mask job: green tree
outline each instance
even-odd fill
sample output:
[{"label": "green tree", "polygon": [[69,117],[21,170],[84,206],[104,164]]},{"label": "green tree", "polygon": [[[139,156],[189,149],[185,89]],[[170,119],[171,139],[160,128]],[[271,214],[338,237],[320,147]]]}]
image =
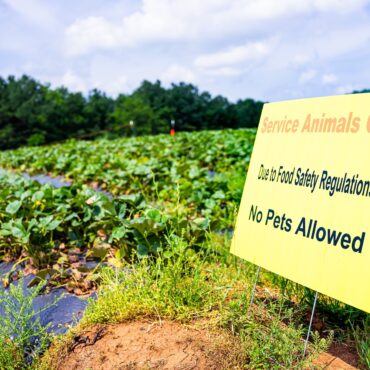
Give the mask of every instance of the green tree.
[{"label": "green tree", "polygon": [[247,99],[243,100],[238,100],[235,105],[236,121],[236,128],[246,128],[257,127],[259,122],[260,116],[262,111],[263,103],[259,101],[255,101],[252,99]]},{"label": "green tree", "polygon": [[45,98],[45,90],[42,85],[26,75],[17,80],[14,76],[10,76],[7,81],[1,80],[0,115],[0,147],[4,149],[26,144],[28,137],[37,132],[40,122],[40,108],[44,102]]},{"label": "green tree", "polygon": [[86,104],[84,108],[84,113],[87,123],[89,131],[100,130],[104,130],[108,128],[110,124],[110,118],[112,113],[114,109],[114,99],[106,96],[106,94],[96,89],[89,92]]},{"label": "green tree", "polygon": [[[26,75],[17,79],[12,75],[6,79],[0,78],[0,149],[14,148],[23,145],[40,145],[76,137],[93,138],[107,130],[126,135],[168,133],[172,119],[176,122],[175,130],[184,131],[247,127],[257,127],[263,103],[252,99],[240,100],[234,104],[229,102],[227,98],[220,96],[212,97],[208,91],[200,92],[195,85],[181,82],[166,88],[158,80],[154,82],[145,81],[130,95],[120,95],[115,100],[95,88],[86,96],[79,92],[71,92],[65,87],[51,88],[50,84],[43,84]],[[134,128],[129,126],[130,121],[136,122]]]},{"label": "green tree", "polygon": [[235,109],[233,109],[233,104],[230,103],[227,98],[221,96],[217,96],[214,98],[210,98],[206,106],[205,113],[205,119],[207,122],[207,129],[215,129],[234,128],[236,125],[236,120]]},{"label": "green tree", "polygon": [[358,91],[356,90],[351,93],[353,94],[368,93],[370,93],[370,89],[362,89],[364,90],[360,90]]},{"label": "green tree", "polygon": [[177,129],[183,131],[190,131],[194,130],[207,129],[208,123],[205,116],[205,109],[207,105],[207,101],[209,98],[209,94],[200,95],[197,87],[191,84],[187,84],[182,82],[178,84],[172,84],[170,88],[167,91],[167,95],[165,104],[171,109],[172,118],[175,119]]},{"label": "green tree", "polygon": [[173,113],[174,109],[167,104],[167,90],[162,86],[160,81],[158,80],[154,83],[144,80],[138,89],[134,90],[133,96],[139,97],[145,103],[151,107],[156,114],[160,119],[157,124],[152,127],[152,134],[165,133],[169,131],[171,121],[174,117]]},{"label": "green tree", "polygon": [[88,122],[84,113],[86,101],[81,93],[71,93],[64,87],[53,90],[48,88],[46,96],[46,102],[43,106],[42,115],[42,120],[41,129],[47,133],[47,141],[50,142],[62,140],[80,135],[87,132],[89,128]]},{"label": "green tree", "polygon": [[[156,112],[138,96],[130,96],[120,95],[116,101],[115,108],[111,116],[113,123],[114,130],[119,133],[128,136],[135,134],[140,135],[147,135],[157,131],[156,127],[162,127],[164,123]],[[134,125],[132,128],[129,121],[133,121]]]}]

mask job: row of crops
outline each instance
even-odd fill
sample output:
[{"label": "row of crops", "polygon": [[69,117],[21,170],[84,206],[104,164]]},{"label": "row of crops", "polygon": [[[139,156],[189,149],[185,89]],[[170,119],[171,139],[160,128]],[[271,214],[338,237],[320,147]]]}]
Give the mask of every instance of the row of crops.
[{"label": "row of crops", "polygon": [[[93,142],[77,141],[70,141],[64,144],[34,148],[22,148],[18,150],[0,152],[0,166],[30,173],[49,173],[53,175],[62,175],[77,182],[98,184],[115,194],[126,194],[139,192],[152,198],[171,200],[175,187],[179,186],[183,200],[198,202],[197,194],[202,201],[216,190],[226,190],[230,182],[229,175],[243,174],[243,180],[249,161],[255,135],[255,131],[243,130],[227,130],[215,132],[185,133],[178,134],[175,138],[167,136],[144,137],[116,140],[102,140]],[[153,192],[154,185],[158,193]]]},{"label": "row of crops", "polygon": [[[239,203],[256,131],[240,130],[220,132],[183,133],[173,137],[168,136],[144,137],[130,139],[87,141],[72,141],[58,145],[35,148],[25,148],[0,153],[0,167],[9,171],[2,174],[0,181],[0,257],[9,259],[20,258],[27,260],[28,269],[36,269],[41,276],[50,275],[57,276],[59,282],[69,278],[71,273],[85,272],[88,260],[129,259],[135,254],[141,256],[156,253],[159,248],[165,248],[169,238],[180,237],[198,249],[209,232],[223,233],[232,227],[237,207]],[[24,178],[21,173],[59,175],[72,181],[72,186],[57,188]]]},{"label": "row of crops", "polygon": [[76,183],[87,184],[94,188],[99,187],[115,195],[141,194],[149,202],[157,204],[165,204],[166,210],[179,203],[186,208],[189,213],[207,216],[214,221],[222,222],[233,207],[239,203],[256,132],[245,130],[228,130],[230,131],[207,132],[180,134],[175,137],[163,136],[115,140],[102,140],[93,142],[71,141],[64,144],[37,148],[25,148],[0,153],[0,167],[30,174],[49,174],[53,176],[60,175]]}]

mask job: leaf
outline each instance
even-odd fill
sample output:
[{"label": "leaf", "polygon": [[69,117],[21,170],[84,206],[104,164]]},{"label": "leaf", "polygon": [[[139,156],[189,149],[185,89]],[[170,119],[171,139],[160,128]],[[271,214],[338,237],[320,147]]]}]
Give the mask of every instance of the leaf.
[{"label": "leaf", "polygon": [[27,231],[30,232],[32,228],[36,225],[37,225],[37,221],[34,217],[29,223],[27,227]]},{"label": "leaf", "polygon": [[40,278],[45,280],[49,279],[54,275],[58,273],[58,271],[54,269],[48,268],[40,270],[36,273],[36,276]]},{"label": "leaf", "polygon": [[141,233],[139,234],[146,235],[153,230],[153,222],[143,217],[139,217],[130,221],[130,225],[135,229]]},{"label": "leaf", "polygon": [[23,192],[20,197],[21,202],[22,201],[30,196],[31,196],[32,192],[30,190],[26,190],[28,191]]},{"label": "leaf", "polygon": [[92,258],[103,259],[105,258],[109,251],[109,247],[108,249],[104,244],[93,247],[90,251],[87,252],[87,256]]},{"label": "leaf", "polygon": [[39,222],[41,226],[46,227],[47,227],[49,223],[53,220],[53,216],[51,215],[48,216],[40,218]]},{"label": "leaf", "polygon": [[215,208],[216,206],[217,205],[215,200],[211,198],[207,199],[206,199],[205,203],[204,201],[205,206],[207,209],[211,209],[211,210]]},{"label": "leaf", "polygon": [[225,193],[221,190],[219,190],[215,192],[212,196],[212,198],[217,199],[224,199],[226,198]]},{"label": "leaf", "polygon": [[192,166],[189,172],[189,178],[192,179],[193,179],[199,176],[200,172],[199,168]]},{"label": "leaf", "polygon": [[44,192],[42,191],[38,191],[34,193],[32,197],[32,201],[35,202],[43,199],[44,195]]},{"label": "leaf", "polygon": [[165,258],[170,258],[174,255],[173,251],[170,251],[168,250],[163,253],[163,254]]},{"label": "leaf", "polygon": [[124,217],[126,213],[127,209],[127,205],[126,204],[122,204],[119,209],[118,216],[118,217],[120,220],[124,219]]},{"label": "leaf", "polygon": [[109,243],[110,243],[114,240],[118,240],[122,238],[126,235],[126,228],[123,226],[119,226],[121,227],[117,227],[113,228],[112,233],[109,239]]},{"label": "leaf", "polygon": [[47,225],[46,229],[47,227],[47,230],[51,231],[56,229],[61,223],[61,221],[57,220],[55,220],[51,222]]},{"label": "leaf", "polygon": [[98,216],[103,217],[104,215],[104,211],[99,205],[95,205],[93,209],[93,215],[96,217],[100,217]]},{"label": "leaf", "polygon": [[74,212],[70,214],[65,218],[65,221],[69,221],[75,218],[77,219],[79,218],[77,213]]},{"label": "leaf", "polygon": [[13,234],[12,233],[11,229],[4,229],[4,228],[0,230],[0,235],[4,236],[8,236]]},{"label": "leaf", "polygon": [[122,246],[120,249],[115,252],[115,257],[118,259],[122,259],[128,255],[128,253],[127,246]]},{"label": "leaf", "polygon": [[208,228],[210,223],[209,224],[209,219],[207,218],[198,218],[194,220],[193,223],[202,229],[204,229],[204,230]]},{"label": "leaf", "polygon": [[159,223],[161,222],[161,212],[157,209],[149,209],[145,214],[149,219]]},{"label": "leaf", "polygon": [[96,194],[94,195],[88,199],[86,200],[86,204],[91,205],[95,203],[99,200],[99,196]]},{"label": "leaf", "polygon": [[140,244],[137,246],[137,250],[139,257],[144,257],[148,256],[149,250],[147,246]]},{"label": "leaf", "polygon": [[11,228],[12,234],[15,237],[19,239],[24,243],[27,243],[30,235],[23,226],[24,225],[16,225]]},{"label": "leaf", "polygon": [[11,214],[15,214],[20,208],[22,204],[21,201],[16,200],[8,204],[8,206],[6,208],[6,212]]}]

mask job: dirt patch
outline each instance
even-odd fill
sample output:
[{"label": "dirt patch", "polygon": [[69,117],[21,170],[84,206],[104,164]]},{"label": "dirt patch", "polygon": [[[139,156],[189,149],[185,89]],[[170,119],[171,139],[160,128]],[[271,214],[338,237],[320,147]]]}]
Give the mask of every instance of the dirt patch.
[{"label": "dirt patch", "polygon": [[[232,369],[240,369],[244,368],[246,361],[239,341],[219,329],[215,332],[175,322],[150,322],[136,321],[114,325],[94,327],[74,337],[73,341],[69,343],[67,351],[54,357],[53,364],[57,370],[103,369],[108,370],[132,370],[163,369],[180,370],[203,369],[211,370]],[[347,370],[358,369],[358,356],[352,344],[343,344],[333,343],[328,352],[322,353],[315,359],[309,368],[338,370],[342,369]]]},{"label": "dirt patch", "polygon": [[358,355],[355,348],[353,343],[348,344],[344,343],[333,343],[327,352],[320,354],[318,358],[313,361],[313,364],[317,366],[321,369],[329,369],[333,370],[340,369],[347,370],[358,369],[359,363],[358,359]]},{"label": "dirt patch", "polygon": [[57,368],[58,370],[87,369],[102,369],[106,370],[115,369],[129,370],[140,369],[175,369],[179,370],[202,369],[216,370],[225,368],[232,369],[240,368],[238,364],[242,365],[244,360],[237,356],[240,351],[232,349],[237,347],[232,338],[224,334],[215,334],[203,329],[197,329],[172,322],[156,322],[152,323],[138,322],[131,322],[112,326],[95,328],[78,336],[70,346],[68,356],[59,359],[61,363]]}]

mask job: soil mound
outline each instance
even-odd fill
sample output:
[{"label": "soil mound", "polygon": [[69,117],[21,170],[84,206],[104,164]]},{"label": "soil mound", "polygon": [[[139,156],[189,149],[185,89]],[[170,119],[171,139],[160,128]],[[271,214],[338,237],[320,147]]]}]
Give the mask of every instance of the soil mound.
[{"label": "soil mound", "polygon": [[74,342],[69,348],[69,353],[66,358],[60,359],[61,363],[57,370],[88,369],[96,370],[100,369],[109,370],[125,369],[129,370],[140,369],[176,369],[181,370],[200,369],[215,370],[227,368],[232,369],[240,368],[237,363],[241,364],[242,359],[237,359],[237,351],[232,351],[235,345],[230,337],[217,335],[205,330],[192,328],[173,322],[150,323],[140,322],[131,322],[112,326],[95,328],[75,338]]},{"label": "soil mound", "polygon": [[354,344],[349,346],[344,343],[340,344],[333,343],[329,348],[328,352],[323,352],[313,361],[313,365],[317,365],[319,369],[344,370],[354,370],[359,369],[359,362],[358,355],[354,346]]},{"label": "soil mound", "polygon": [[[75,337],[65,354],[58,357],[59,364],[54,364],[58,370],[102,369],[107,370],[130,370],[163,369],[180,370],[205,369],[210,370],[233,369],[242,369],[246,359],[241,357],[242,351],[237,341],[225,333],[219,331],[215,333],[204,329],[198,329],[175,322],[151,322],[135,321],[114,325],[94,327]],[[327,353],[322,353],[312,363],[312,368],[329,369],[341,369],[350,370],[358,368],[358,358],[355,352],[344,346],[333,344]]]}]

